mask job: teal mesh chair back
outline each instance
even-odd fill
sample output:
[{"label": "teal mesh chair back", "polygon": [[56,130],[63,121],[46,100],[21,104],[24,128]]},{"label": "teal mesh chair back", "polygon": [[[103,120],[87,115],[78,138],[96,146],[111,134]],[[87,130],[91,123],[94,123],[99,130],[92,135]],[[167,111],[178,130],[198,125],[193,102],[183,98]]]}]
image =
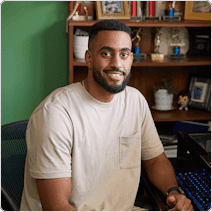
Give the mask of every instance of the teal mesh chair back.
[{"label": "teal mesh chair back", "polygon": [[26,139],[25,137],[28,120],[24,120],[26,121],[22,121],[11,123],[12,124],[3,125],[1,128],[1,181],[3,186],[8,190],[18,203],[20,205],[24,182],[24,173],[25,159],[27,150],[26,145]]}]

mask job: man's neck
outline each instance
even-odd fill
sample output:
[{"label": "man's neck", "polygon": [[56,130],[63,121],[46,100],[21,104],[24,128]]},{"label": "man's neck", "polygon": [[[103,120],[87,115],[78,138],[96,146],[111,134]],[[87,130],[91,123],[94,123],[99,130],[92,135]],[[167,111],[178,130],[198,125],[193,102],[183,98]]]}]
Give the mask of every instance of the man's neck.
[{"label": "man's neck", "polygon": [[84,81],[84,87],[89,93],[89,94],[99,101],[104,102],[111,102],[113,99],[115,94],[112,94],[107,91],[92,78],[91,79],[87,78]]}]

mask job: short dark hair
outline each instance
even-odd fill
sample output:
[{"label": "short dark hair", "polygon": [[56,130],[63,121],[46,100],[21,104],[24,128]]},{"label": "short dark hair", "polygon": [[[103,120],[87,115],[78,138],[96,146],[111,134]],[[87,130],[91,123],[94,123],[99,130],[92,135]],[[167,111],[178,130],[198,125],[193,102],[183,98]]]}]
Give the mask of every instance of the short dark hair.
[{"label": "short dark hair", "polygon": [[112,31],[113,30],[118,31],[122,31],[128,33],[131,39],[131,31],[130,27],[129,27],[125,24],[120,21],[114,20],[103,20],[99,22],[98,22],[91,27],[89,33],[89,43],[90,41],[94,36],[98,34],[99,31],[108,30]]}]

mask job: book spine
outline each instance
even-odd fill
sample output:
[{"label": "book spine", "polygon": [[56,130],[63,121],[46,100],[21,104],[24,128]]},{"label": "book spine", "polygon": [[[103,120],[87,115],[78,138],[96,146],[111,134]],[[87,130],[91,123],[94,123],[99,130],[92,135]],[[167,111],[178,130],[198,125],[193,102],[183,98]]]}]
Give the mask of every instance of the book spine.
[{"label": "book spine", "polygon": [[146,1],[145,6],[145,16],[148,17],[149,17],[149,1]]},{"label": "book spine", "polygon": [[136,17],[137,15],[137,1],[132,1],[131,4],[131,15],[132,17]]},{"label": "book spine", "polygon": [[149,17],[154,17],[155,15],[155,1],[149,1]]}]

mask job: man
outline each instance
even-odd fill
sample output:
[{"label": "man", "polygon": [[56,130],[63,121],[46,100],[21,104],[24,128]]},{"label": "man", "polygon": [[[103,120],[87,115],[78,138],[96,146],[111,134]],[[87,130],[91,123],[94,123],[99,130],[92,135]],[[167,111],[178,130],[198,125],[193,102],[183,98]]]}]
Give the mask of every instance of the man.
[{"label": "man", "polygon": [[[81,83],[72,84],[54,91],[35,109],[29,121],[26,134],[28,151],[26,160],[25,177],[25,184],[21,206],[21,210],[88,210],[108,210],[122,210],[132,210],[139,184],[141,160],[152,183],[165,194],[169,188],[178,186],[173,169],[169,161],[163,153],[163,147],[158,136],[147,102],[139,91],[126,85],[130,77],[130,71],[133,60],[133,54],[131,50],[131,31],[126,25],[118,21],[107,20],[99,22],[91,28],[89,38],[89,49],[86,53],[85,58],[88,68],[88,77]],[[167,204],[174,210],[193,210],[190,200],[176,190],[171,190],[168,195]]]}]

